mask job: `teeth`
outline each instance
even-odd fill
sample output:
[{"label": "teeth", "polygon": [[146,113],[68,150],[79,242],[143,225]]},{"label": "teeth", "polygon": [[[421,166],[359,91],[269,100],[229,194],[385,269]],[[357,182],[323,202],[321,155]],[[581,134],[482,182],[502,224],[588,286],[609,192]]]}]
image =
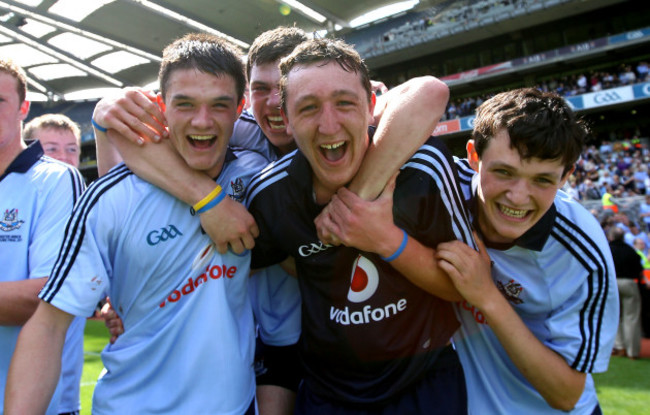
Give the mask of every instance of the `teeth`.
[{"label": "teeth", "polygon": [[275,122],[283,122],[283,120],[281,116],[269,116],[267,117],[270,121]]},{"label": "teeth", "polygon": [[189,135],[189,137],[193,140],[202,141],[206,140],[210,140],[215,137],[213,136],[215,135]]},{"label": "teeth", "polygon": [[328,144],[322,144],[321,147],[325,149],[330,150],[336,149],[344,145],[344,142],[338,142],[340,143]]},{"label": "teeth", "polygon": [[527,210],[518,210],[509,208],[502,205],[500,207],[501,212],[509,216],[511,216],[517,218],[522,218],[527,214]]}]

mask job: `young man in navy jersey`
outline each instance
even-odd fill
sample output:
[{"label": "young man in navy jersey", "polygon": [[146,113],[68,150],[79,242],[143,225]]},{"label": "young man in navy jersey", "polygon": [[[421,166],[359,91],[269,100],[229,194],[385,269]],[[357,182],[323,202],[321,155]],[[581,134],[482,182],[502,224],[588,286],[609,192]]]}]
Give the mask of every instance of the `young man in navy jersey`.
[{"label": "young man in navy jersey", "polygon": [[[65,224],[76,201],[85,187],[83,179],[77,170],[66,164],[45,156],[41,142],[34,142],[28,147],[21,136],[22,122],[29,112],[29,103],[26,99],[27,83],[24,71],[12,61],[0,57],[0,212],[4,213],[0,220],[0,263],[4,264],[0,282],[0,407],[3,403],[9,364],[20,328],[32,314],[38,305],[38,293],[49,276],[61,242],[64,236]],[[73,375],[67,384],[63,383],[50,402],[47,414],[56,414],[60,411],[74,413],[79,410],[79,377]],[[83,337],[83,324],[75,331],[71,330],[66,349],[69,353],[63,363],[76,368],[83,361],[83,343],[78,341]],[[60,392],[64,389],[65,394],[77,395],[63,411],[59,403]]]},{"label": "young man in navy jersey", "polygon": [[[300,346],[306,376],[299,391],[296,414],[323,414],[466,413],[464,379],[457,357],[447,344],[458,323],[448,300],[459,299],[452,285],[436,265],[431,248],[440,242],[458,238],[471,244],[471,235],[451,157],[438,140],[430,139],[405,166],[395,184],[388,187],[381,199],[392,205],[393,187],[397,225],[384,227],[381,237],[371,237],[353,246],[334,247],[320,242],[313,221],[336,192],[356,176],[372,139],[368,127],[372,117],[374,102],[366,67],[353,49],[340,41],[314,40],[302,44],[281,63],[282,76],[281,85],[283,118],[299,149],[266,168],[253,180],[247,193],[247,201],[260,230],[253,252],[254,266],[267,266],[293,256],[303,299],[303,329]],[[426,273],[426,288],[440,297],[433,296],[404,277],[416,270]]]},{"label": "young man in navy jersey", "polygon": [[447,272],[464,299],[457,308],[462,327],[453,339],[466,372],[470,411],[507,412],[534,414],[562,413],[581,414],[601,414],[591,373],[606,371],[615,336],[618,319],[618,298],[614,266],[606,238],[595,218],[576,201],[560,190],[573,170],[588,131],[561,97],[533,89],[519,89],[497,95],[483,104],[477,112],[472,139],[467,143],[468,159],[460,164],[459,171],[470,199],[475,226],[484,244],[478,252],[459,242],[438,245],[440,264]]},{"label": "young man in navy jersey", "polygon": [[138,178],[122,164],[93,184],[79,201],[68,224],[65,239],[50,278],[39,296],[43,300],[21,333],[10,370],[5,406],[6,414],[42,414],[56,383],[63,337],[73,315],[90,315],[99,299],[108,293],[125,326],[125,333],[102,352],[106,372],[96,385],[93,401],[93,413],[195,413],[254,414],[255,377],[252,365],[254,346],[253,318],[247,292],[250,256],[216,252],[208,236],[203,233],[196,212],[225,198],[241,199],[250,174],[265,164],[265,160],[253,152],[230,152],[227,146],[235,121],[241,112],[245,76],[239,52],[216,37],[193,33],[175,41],[165,49],[159,75],[161,90],[159,102],[169,123],[170,143],[187,165],[215,179],[219,186],[193,210],[164,191]]}]

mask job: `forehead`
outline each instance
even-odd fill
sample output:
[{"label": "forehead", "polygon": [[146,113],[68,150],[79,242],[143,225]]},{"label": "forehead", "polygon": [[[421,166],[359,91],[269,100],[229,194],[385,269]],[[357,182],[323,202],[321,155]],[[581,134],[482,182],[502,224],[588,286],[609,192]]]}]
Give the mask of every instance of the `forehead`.
[{"label": "forehead", "polygon": [[516,148],[510,147],[510,138],[506,130],[502,128],[489,143],[481,158],[481,162],[486,164],[490,167],[497,166],[507,166],[517,170],[521,173],[530,175],[547,174],[561,176],[564,170],[564,166],[560,160],[544,160],[536,158],[523,159]]},{"label": "forehead", "polygon": [[334,93],[349,93],[358,95],[365,94],[360,75],[352,71],[347,71],[340,66],[337,62],[333,61],[324,64],[321,62],[305,65],[297,65],[287,74],[287,99],[299,99],[307,95],[323,95],[328,96]]},{"label": "forehead", "polygon": [[198,98],[205,97],[214,98],[224,96],[230,96],[234,97],[236,94],[236,88],[235,81],[230,75],[224,74],[217,75],[201,71],[193,67],[188,69],[177,69],[171,73],[168,82],[166,94],[168,99],[173,99],[177,96],[183,96],[187,98]]},{"label": "forehead", "polygon": [[18,80],[8,73],[4,71],[0,71],[0,94],[7,95],[11,93],[15,94],[17,97],[18,93],[17,89],[18,87]]},{"label": "forehead", "polygon": [[270,63],[254,64],[251,68],[251,77],[250,82],[276,83],[279,81],[281,74],[280,70],[278,66],[278,61]]},{"label": "forehead", "polygon": [[44,128],[40,128],[34,133],[35,137],[32,137],[38,139],[42,142],[53,142],[65,144],[72,143],[76,143],[76,138],[73,133],[69,130],[60,128],[55,128],[48,127]]}]

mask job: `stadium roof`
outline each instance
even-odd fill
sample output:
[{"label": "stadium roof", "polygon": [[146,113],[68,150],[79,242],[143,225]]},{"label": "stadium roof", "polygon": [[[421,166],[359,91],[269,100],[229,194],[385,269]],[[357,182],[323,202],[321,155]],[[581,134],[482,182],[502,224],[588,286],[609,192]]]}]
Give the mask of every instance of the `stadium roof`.
[{"label": "stadium roof", "polygon": [[[259,33],[280,25],[296,25],[308,31],[344,32],[351,30],[351,21],[373,10],[400,2],[395,0],[304,0],[300,3],[293,0],[21,0],[0,0],[0,55],[11,57],[27,70],[32,100],[84,99],[82,91],[114,87],[154,85],[162,50],[168,43],[188,32],[203,31],[215,33],[238,45],[245,51]],[[429,7],[443,0],[421,0],[417,7]],[[411,0],[407,4],[412,7],[419,2]]]}]

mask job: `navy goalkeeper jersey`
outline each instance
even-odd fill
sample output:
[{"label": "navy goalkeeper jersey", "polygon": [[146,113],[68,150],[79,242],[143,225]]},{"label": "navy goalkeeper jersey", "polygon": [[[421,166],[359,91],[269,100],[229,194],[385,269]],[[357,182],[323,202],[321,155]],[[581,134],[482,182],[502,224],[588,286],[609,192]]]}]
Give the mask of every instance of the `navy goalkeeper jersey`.
[{"label": "navy goalkeeper jersey", "polygon": [[[295,257],[301,294],[303,299],[301,353],[310,390],[326,399],[341,402],[364,404],[376,404],[389,399],[420,379],[432,367],[439,352],[447,343],[459,324],[450,303],[427,293],[414,285],[378,255],[343,246],[335,247],[324,245],[318,239],[314,220],[323,207],[316,204],[312,196],[312,171],[306,158],[297,150],[262,170],[251,182],[246,200],[261,232],[253,251],[252,268],[259,268],[279,262],[289,256]],[[438,138],[431,138],[401,169],[394,194],[394,222],[426,246],[434,247],[441,242],[458,238],[474,247],[468,217],[465,211],[452,157]]]}]

